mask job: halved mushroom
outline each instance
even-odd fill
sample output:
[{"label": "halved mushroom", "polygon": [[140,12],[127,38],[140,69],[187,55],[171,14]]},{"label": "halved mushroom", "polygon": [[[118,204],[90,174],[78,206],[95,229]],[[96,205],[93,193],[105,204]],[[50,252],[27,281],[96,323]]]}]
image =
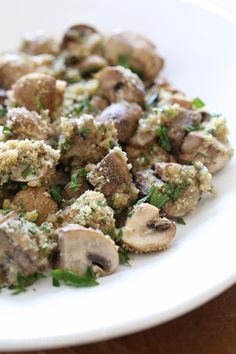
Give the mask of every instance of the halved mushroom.
[{"label": "halved mushroom", "polygon": [[113,121],[118,133],[118,139],[121,143],[125,143],[133,134],[137,128],[138,122],[141,117],[143,112],[140,106],[135,103],[129,103],[125,101],[115,103],[109,106],[102,112],[98,118],[99,121],[106,122]]},{"label": "halved mushroom", "polygon": [[13,83],[17,81],[20,77],[35,70],[35,64],[32,57],[26,54],[22,53],[5,53],[0,56],[0,86],[5,89],[10,89]]},{"label": "halved mushroom", "polygon": [[233,149],[227,144],[222,143],[213,136],[208,133],[204,131],[195,131],[188,134],[185,138],[181,147],[181,151],[179,155],[179,158],[182,163],[191,163],[195,161],[201,161],[209,170],[213,174],[217,172],[223,168],[225,164],[229,161],[233,154]]},{"label": "halved mushroom", "polygon": [[23,107],[14,108],[9,110],[7,114],[6,125],[10,128],[12,133],[11,138],[13,137],[20,139],[29,138],[35,140],[47,140],[53,136],[54,134],[46,115],[44,117],[40,116],[37,112],[30,111]]},{"label": "halved mushroom", "polygon": [[105,45],[105,55],[112,65],[118,65],[122,60],[124,57],[132,69],[140,72],[145,80],[153,80],[157,75],[163,66],[163,59],[156,54],[155,47],[149,40],[142,36],[131,32],[121,32],[123,33],[118,33],[111,36],[110,37]]},{"label": "halved mushroom", "polygon": [[99,275],[108,275],[114,273],[118,267],[119,263],[118,248],[109,236],[104,235],[101,231],[83,227],[75,224],[71,224],[57,230],[59,244],[60,256],[59,263],[61,268],[75,272],[84,275],[88,267],[92,266],[95,272]]},{"label": "halved mushroom", "polygon": [[163,250],[169,247],[175,236],[176,232],[176,227],[175,222],[171,221],[166,218],[160,218],[159,213],[159,209],[147,203],[142,203],[136,207],[132,216],[128,218],[123,230],[122,242],[123,246],[128,249],[134,251],[138,253],[145,253],[159,251]]},{"label": "halved mushroom", "polygon": [[57,212],[58,209],[57,204],[51,197],[45,188],[36,187],[32,188],[28,188],[17,193],[13,199],[13,203],[19,210],[27,212],[36,211],[38,215],[37,222],[39,225],[44,222],[47,218],[49,214],[53,214]]},{"label": "halved mushroom", "polygon": [[27,34],[23,37],[22,42],[20,47],[20,51],[24,52],[31,55],[50,54],[56,55],[58,51],[58,45],[54,39],[42,33],[37,33],[33,34]]},{"label": "halved mushroom", "polygon": [[7,285],[17,284],[17,278],[18,272],[24,276],[32,275],[38,271],[46,269],[48,265],[47,252],[52,251],[52,246],[47,238],[43,233],[36,225],[21,218],[13,217],[6,220],[0,224],[0,268],[3,268],[5,272]]},{"label": "halved mushroom", "polygon": [[125,100],[129,102],[135,102],[142,106],[144,105],[144,86],[142,82],[137,75],[132,72],[132,71],[121,66],[112,67],[108,66],[97,73],[96,77],[99,81],[102,94],[112,102],[117,102]]},{"label": "halved mushroom", "polygon": [[108,64],[107,60],[101,56],[97,55],[90,55],[80,62],[78,67],[82,76],[87,76],[96,72],[97,72],[107,66]]},{"label": "halved mushroom", "polygon": [[43,109],[48,109],[51,111],[55,111],[62,104],[64,95],[65,86],[65,82],[56,79],[48,75],[40,73],[33,73],[22,76],[13,86],[13,95],[17,105],[25,107],[30,110],[39,112]]}]

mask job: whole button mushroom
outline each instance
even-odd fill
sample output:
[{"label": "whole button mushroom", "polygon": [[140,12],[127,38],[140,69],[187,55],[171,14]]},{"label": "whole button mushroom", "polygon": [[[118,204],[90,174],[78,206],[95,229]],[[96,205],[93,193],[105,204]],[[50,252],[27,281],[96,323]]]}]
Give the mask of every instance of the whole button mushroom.
[{"label": "whole button mushroom", "polygon": [[39,112],[43,109],[48,109],[51,111],[55,111],[62,104],[64,96],[65,83],[50,76],[45,74],[39,73],[31,73],[21,77],[13,86],[13,94],[17,105],[26,107],[27,109]]},{"label": "whole button mushroom", "polygon": [[116,34],[112,35],[108,40],[105,46],[105,56],[113,66],[114,65],[120,64],[122,60],[125,60],[130,67],[138,72],[140,72],[145,80],[152,80],[156,77],[163,66],[163,59],[159,57],[155,50],[155,46],[148,40],[144,37],[140,35],[130,32],[123,32]]},{"label": "whole button mushroom", "polygon": [[114,273],[118,267],[119,263],[118,248],[109,236],[104,235],[101,231],[90,228],[86,228],[76,224],[71,224],[61,228],[56,231],[58,235],[59,247],[60,255],[59,264],[61,268],[75,272],[84,275],[88,267],[92,266],[95,272],[99,275],[108,275]]},{"label": "whole button mushroom", "polygon": [[145,253],[159,251],[163,250],[169,247],[175,236],[176,232],[176,226],[174,222],[169,220],[166,218],[160,218],[159,213],[159,209],[147,203],[142,203],[136,207],[132,216],[128,218],[126,223],[123,229],[122,244],[128,249],[134,251],[138,253]]},{"label": "whole button mushroom", "polygon": [[142,82],[137,75],[132,72],[131,70],[123,68],[122,66],[118,66],[114,67],[108,66],[97,73],[96,77],[99,81],[100,86],[102,94],[112,102],[117,102],[125,100],[129,102],[135,102],[143,107],[144,104],[144,97],[145,93],[144,90],[144,86]]},{"label": "whole button mushroom", "polygon": [[13,83],[17,81],[20,77],[35,70],[36,65],[32,57],[26,54],[22,53],[5,53],[0,56],[0,86],[5,89],[10,89]]},{"label": "whole button mushroom", "polygon": [[125,144],[128,140],[133,134],[137,128],[138,122],[141,117],[143,112],[140,106],[135,103],[129,103],[125,101],[115,103],[109,106],[102,112],[98,118],[99,121],[105,122],[109,121],[113,121],[117,130],[118,134],[118,141]]}]

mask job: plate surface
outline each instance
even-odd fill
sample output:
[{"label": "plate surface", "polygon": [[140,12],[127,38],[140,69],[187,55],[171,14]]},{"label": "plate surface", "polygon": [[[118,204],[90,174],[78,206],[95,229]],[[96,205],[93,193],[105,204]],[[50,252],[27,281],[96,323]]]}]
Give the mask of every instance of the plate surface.
[{"label": "plate surface", "polygon": [[[121,267],[116,274],[100,280],[100,286],[88,289],[52,288],[49,280],[39,282],[36,293],[31,290],[17,297],[4,293],[0,295],[0,351],[25,350],[63,346],[91,342],[129,333],[161,323],[184,313],[210,299],[225,289],[236,281],[236,264],[235,260],[236,238],[235,228],[236,172],[235,158],[213,179],[219,192],[217,198],[209,197],[201,201],[196,213],[185,218],[187,225],[178,227],[178,236],[172,247],[168,251],[152,255],[135,257],[131,267]],[[148,36],[157,44],[159,51],[166,60],[164,75],[177,87],[188,93],[190,97],[200,96],[207,103],[212,111],[226,113],[231,133],[231,143],[236,139],[235,105],[236,81],[236,48],[233,41],[236,35],[236,27],[233,16],[220,16],[220,11],[212,13],[189,2],[178,0],[144,0],[122,0],[118,1],[104,0],[43,0],[39,1],[23,0],[9,0],[2,5],[1,31],[0,49],[13,49],[17,44],[22,33],[40,28],[51,34],[59,35],[71,24],[81,22],[91,23],[104,31],[125,30],[133,30]]]}]

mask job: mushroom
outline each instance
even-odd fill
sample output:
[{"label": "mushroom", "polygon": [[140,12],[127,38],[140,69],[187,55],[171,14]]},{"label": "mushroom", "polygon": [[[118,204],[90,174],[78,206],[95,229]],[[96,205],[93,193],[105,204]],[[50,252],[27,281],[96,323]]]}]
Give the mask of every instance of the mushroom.
[{"label": "mushroom", "polygon": [[36,187],[32,188],[28,187],[28,188],[24,190],[20,190],[15,196],[12,201],[15,206],[19,209],[26,212],[36,211],[38,215],[37,222],[39,225],[44,222],[47,218],[49,214],[53,214],[57,212],[58,209],[57,204],[51,197],[45,188],[40,187]]},{"label": "mushroom", "polygon": [[102,37],[100,33],[98,33],[96,29],[87,25],[79,24],[70,27],[66,32],[62,40],[61,47],[62,50],[67,50],[71,55],[75,57],[84,58],[91,54],[100,54],[102,50]]},{"label": "mushroom", "polygon": [[129,103],[125,101],[115,103],[109,106],[102,112],[98,118],[99,121],[105,122],[109,121],[113,121],[118,133],[118,141],[125,144],[128,140],[133,134],[137,128],[138,122],[141,117],[143,112],[140,106],[135,103]]},{"label": "mushroom", "polygon": [[52,137],[53,137],[54,133],[46,116],[44,119],[36,112],[30,111],[23,107],[14,108],[9,110],[7,114],[6,124],[11,130],[13,136],[19,139],[29,138],[35,140],[47,140]]},{"label": "mushroom", "polygon": [[119,210],[123,209],[131,204],[136,200],[138,192],[133,183],[131,175],[129,172],[129,167],[127,163],[127,158],[125,154],[120,148],[116,147],[110,151],[96,166],[87,176],[88,181],[96,188],[94,189],[103,193],[107,200],[109,205],[111,205],[114,209]]},{"label": "mushroom", "polygon": [[42,33],[37,33],[33,34],[27,34],[23,37],[22,42],[20,47],[20,51],[32,55],[51,54],[56,55],[58,51],[58,46],[55,40],[52,38]]},{"label": "mushroom", "polygon": [[150,190],[153,185],[157,186],[162,184],[163,183],[155,174],[154,170],[150,169],[145,169],[147,170],[138,171],[135,175],[135,184],[136,186],[139,190],[141,195],[144,196],[148,194]]},{"label": "mushroom", "polygon": [[84,275],[88,267],[92,266],[95,272],[99,275],[104,276],[114,273],[118,267],[119,263],[118,248],[109,236],[104,235],[101,231],[83,227],[75,224],[70,224],[70,225],[60,228],[56,232],[58,236],[60,255],[59,263],[61,268],[75,272]]},{"label": "mushroom", "polygon": [[32,275],[41,270],[47,269],[48,264],[47,255],[47,251],[51,250],[47,237],[43,233],[36,225],[21,218],[11,217],[0,224],[0,268],[2,268],[6,274],[6,280],[8,285],[13,285],[17,284],[17,276],[19,273],[25,276]]},{"label": "mushroom", "polygon": [[51,111],[55,111],[62,104],[64,95],[65,83],[66,82],[58,80],[48,75],[40,73],[32,73],[22,76],[13,86],[13,95],[17,105],[25,107],[30,110],[39,112],[44,109],[48,109]]},{"label": "mushroom", "polygon": [[10,89],[13,83],[17,81],[20,77],[35,70],[35,64],[32,57],[26,54],[22,53],[5,53],[0,56],[0,86],[5,89]]},{"label": "mushroom", "polygon": [[191,163],[194,161],[201,161],[209,170],[213,174],[221,170],[230,159],[233,154],[233,150],[228,144],[224,144],[208,133],[204,131],[195,131],[188,134],[185,138],[181,147],[181,151],[179,155],[179,160],[183,163]]},{"label": "mushroom", "polygon": [[122,66],[118,66],[114,67],[108,66],[97,73],[96,77],[99,81],[102,94],[112,102],[117,102],[125,100],[129,102],[135,102],[142,106],[144,105],[144,86],[142,82],[137,75],[132,72],[131,70],[123,68]]},{"label": "mushroom", "polygon": [[129,66],[134,70],[141,73],[145,80],[153,80],[157,75],[163,66],[164,62],[162,58],[158,56],[155,50],[155,46],[148,40],[144,37],[140,35],[130,32],[121,32],[123,33],[118,33],[111,36],[110,37],[105,45],[105,56],[113,66],[114,65],[120,64],[123,58],[127,61]]},{"label": "mushroom", "polygon": [[83,76],[87,76],[90,74],[92,74],[102,69],[108,65],[108,63],[106,59],[101,56],[97,55],[91,55],[83,59],[79,64],[79,68],[80,72]]},{"label": "mushroom", "polygon": [[145,253],[159,251],[163,250],[169,247],[175,236],[176,232],[176,227],[175,222],[171,221],[166,218],[160,218],[159,213],[159,209],[147,203],[143,203],[135,207],[133,215],[128,219],[123,229],[122,243],[124,247],[132,251],[139,253]]}]

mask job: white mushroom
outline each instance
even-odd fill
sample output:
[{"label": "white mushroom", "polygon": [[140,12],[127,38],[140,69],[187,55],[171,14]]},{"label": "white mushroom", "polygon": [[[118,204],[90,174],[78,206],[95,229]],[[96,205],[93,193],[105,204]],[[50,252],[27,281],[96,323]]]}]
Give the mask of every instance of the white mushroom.
[{"label": "white mushroom", "polygon": [[147,203],[142,203],[136,207],[134,213],[127,221],[123,229],[122,244],[128,249],[134,251],[138,253],[145,253],[164,250],[169,247],[175,236],[176,232],[176,226],[174,222],[166,218],[160,218],[159,213],[159,209]]},{"label": "white mushroom", "polygon": [[61,268],[79,273],[79,274],[84,275],[88,267],[92,266],[95,272],[100,275],[106,275],[114,273],[119,266],[118,248],[109,236],[104,235],[101,231],[90,228],[86,228],[76,224],[71,224],[57,230],[59,242],[60,258],[59,263]]}]

